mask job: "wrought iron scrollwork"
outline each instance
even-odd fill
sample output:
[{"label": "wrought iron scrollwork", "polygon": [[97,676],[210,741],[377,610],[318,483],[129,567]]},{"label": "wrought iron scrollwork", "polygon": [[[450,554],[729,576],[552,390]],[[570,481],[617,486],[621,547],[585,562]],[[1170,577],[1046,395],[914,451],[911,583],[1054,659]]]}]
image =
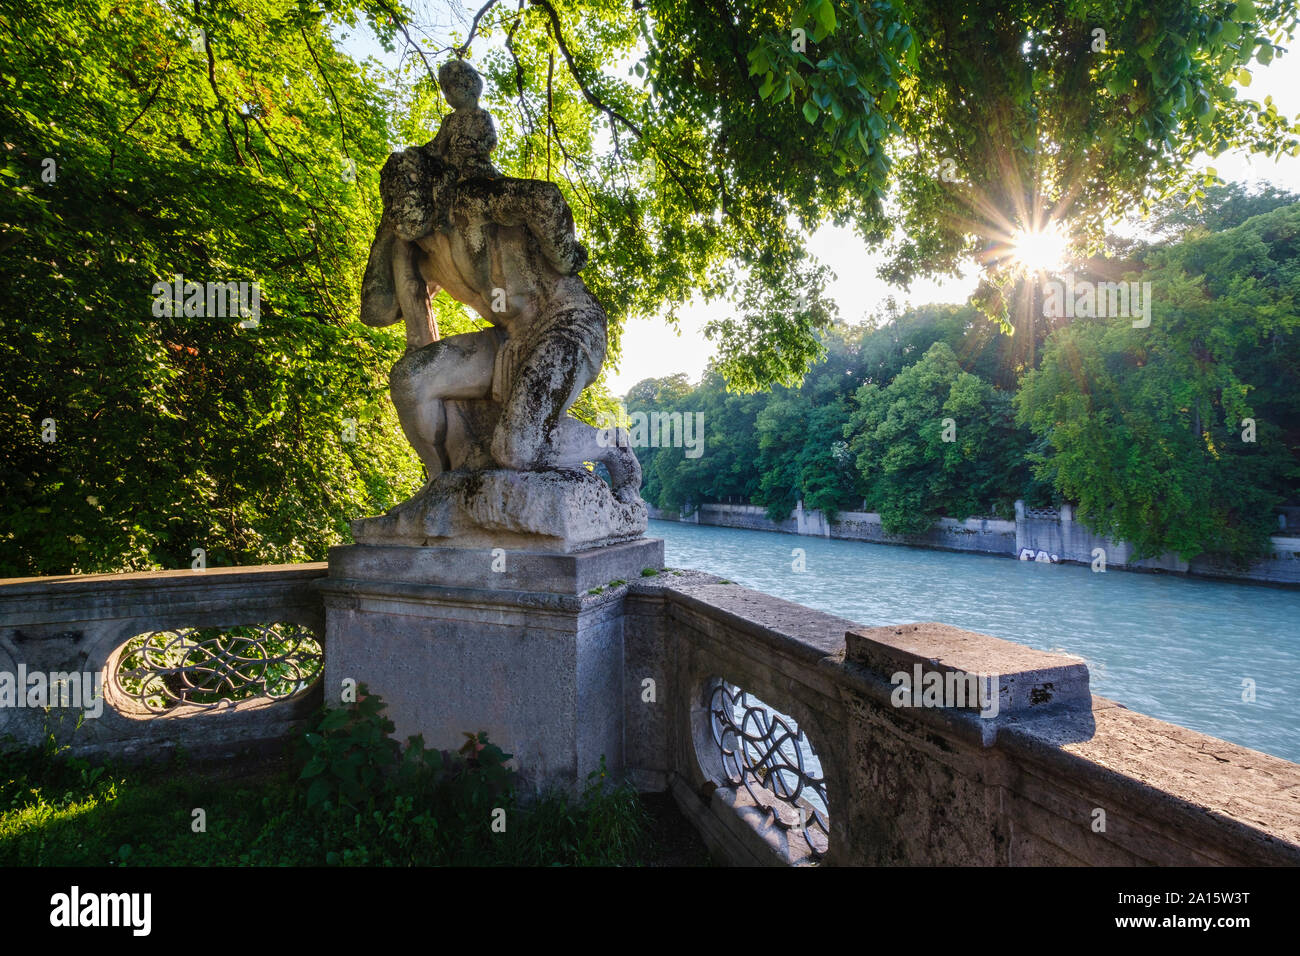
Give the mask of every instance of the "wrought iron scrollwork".
[{"label": "wrought iron scrollwork", "polygon": [[771,810],[773,798],[793,808],[798,819],[798,823],[788,823],[772,808],[772,814],[777,825],[787,830],[798,828],[815,856],[820,856],[828,845],[829,829],[825,783],[815,751],[794,719],[775,710],[752,695],[721,679],[714,679],[709,704],[711,730],[728,780],[734,786],[743,785],[755,802]]},{"label": "wrought iron scrollwork", "polygon": [[126,643],[113,673],[117,689],[155,713],[164,713],[181,706],[210,709],[254,698],[283,700],[304,692],[321,671],[324,655],[314,633],[304,626],[280,623],[220,628],[158,630],[136,636]]}]

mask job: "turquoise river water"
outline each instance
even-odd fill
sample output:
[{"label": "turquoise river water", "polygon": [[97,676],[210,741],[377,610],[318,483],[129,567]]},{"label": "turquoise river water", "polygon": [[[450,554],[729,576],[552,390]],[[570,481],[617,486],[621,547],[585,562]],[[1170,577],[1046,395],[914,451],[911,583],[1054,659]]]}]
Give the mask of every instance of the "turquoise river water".
[{"label": "turquoise river water", "polygon": [[[1114,571],[1096,573],[1086,566],[1041,564],[1004,558],[652,520],[648,535],[664,538],[667,566],[703,570],[755,589],[870,626],[935,620],[1046,650],[1062,651],[1086,658],[1090,669],[1092,691],[1152,716],[1300,763],[1300,591],[1183,577]],[[795,549],[803,549],[806,571],[793,571]],[[1247,680],[1254,682],[1254,702],[1242,700]]]}]

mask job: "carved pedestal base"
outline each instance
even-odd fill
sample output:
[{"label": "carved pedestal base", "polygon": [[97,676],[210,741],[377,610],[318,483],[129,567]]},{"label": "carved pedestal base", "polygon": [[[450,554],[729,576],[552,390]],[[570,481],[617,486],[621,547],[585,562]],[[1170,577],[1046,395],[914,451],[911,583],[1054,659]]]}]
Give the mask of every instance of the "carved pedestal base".
[{"label": "carved pedestal base", "polygon": [[352,532],[358,545],[452,546],[457,548],[523,550],[567,553],[638,538],[647,529],[647,508],[636,493],[621,501],[598,476],[586,471],[521,472],[508,470],[448,471],[429,482],[419,493],[381,516],[352,521]]}]

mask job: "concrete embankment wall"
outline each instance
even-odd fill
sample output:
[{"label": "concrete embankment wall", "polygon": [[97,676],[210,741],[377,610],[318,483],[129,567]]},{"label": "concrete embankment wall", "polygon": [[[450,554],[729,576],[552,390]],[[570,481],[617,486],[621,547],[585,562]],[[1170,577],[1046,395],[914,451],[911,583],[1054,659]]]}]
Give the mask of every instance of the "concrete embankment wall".
[{"label": "concrete embankment wall", "polygon": [[802,501],[785,521],[772,521],[760,505],[703,504],[688,517],[650,507],[651,518],[704,525],[761,530],[934,549],[1000,555],[1041,562],[1094,564],[1104,559],[1106,569],[1159,571],[1273,584],[1300,585],[1300,534],[1274,535],[1272,553],[1244,569],[1218,564],[1204,557],[1185,562],[1173,554],[1134,561],[1132,546],[1095,534],[1074,519],[1073,509],[1068,505],[1058,509],[1029,509],[1017,501],[1016,519],[971,518],[961,521],[940,517],[930,531],[920,535],[886,534],[879,514],[867,512],[840,512],[834,521],[828,521],[820,511],[803,509]]},{"label": "concrete embankment wall", "polygon": [[769,519],[764,508],[752,505],[705,504],[687,518],[649,506],[651,518],[715,526],[760,530],[950,550],[1013,555],[1016,541],[1016,523],[1004,520],[971,518],[963,521],[941,518],[930,532],[919,535],[890,534],[883,531],[880,515],[875,513],[841,512],[834,522],[828,522],[820,511],[803,509],[801,505],[785,520],[779,522]]}]

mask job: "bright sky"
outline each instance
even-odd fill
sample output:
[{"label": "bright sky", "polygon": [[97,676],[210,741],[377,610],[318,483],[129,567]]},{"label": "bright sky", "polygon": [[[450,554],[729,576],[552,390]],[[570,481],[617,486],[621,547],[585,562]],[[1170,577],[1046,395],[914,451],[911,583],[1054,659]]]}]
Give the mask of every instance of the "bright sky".
[{"label": "bright sky", "polygon": [[[972,263],[959,278],[918,279],[908,291],[880,280],[875,274],[882,257],[871,253],[851,229],[822,228],[811,237],[810,250],[838,276],[827,292],[837,302],[842,319],[855,323],[880,310],[891,295],[900,306],[940,302],[962,303],[977,285],[977,268]],[[701,331],[710,319],[727,317],[732,307],[728,301],[695,302],[682,307],[676,333],[658,318],[629,320],[623,331],[623,355],[620,367],[606,369],[610,391],[621,396],[640,380],[683,372],[697,382],[714,350]],[[1300,193],[1300,158],[1286,156],[1279,162],[1238,152],[1211,159],[1203,156],[1197,167],[1213,166],[1222,179],[1250,184],[1266,182]],[[1300,48],[1275,59],[1266,67],[1252,66],[1253,82],[1242,94],[1258,101],[1270,94],[1280,113],[1293,117],[1300,116]],[[343,45],[357,60],[371,55],[392,67],[394,58],[384,53],[365,27],[340,33]]]}]

